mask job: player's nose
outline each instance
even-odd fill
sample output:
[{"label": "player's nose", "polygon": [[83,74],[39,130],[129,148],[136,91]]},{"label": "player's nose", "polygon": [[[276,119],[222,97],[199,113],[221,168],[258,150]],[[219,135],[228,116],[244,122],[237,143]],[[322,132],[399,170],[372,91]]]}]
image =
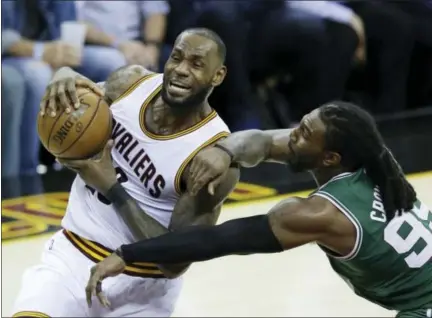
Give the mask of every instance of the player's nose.
[{"label": "player's nose", "polygon": [[183,61],[177,65],[174,70],[175,75],[185,77],[189,75],[189,69],[188,65],[186,61]]}]

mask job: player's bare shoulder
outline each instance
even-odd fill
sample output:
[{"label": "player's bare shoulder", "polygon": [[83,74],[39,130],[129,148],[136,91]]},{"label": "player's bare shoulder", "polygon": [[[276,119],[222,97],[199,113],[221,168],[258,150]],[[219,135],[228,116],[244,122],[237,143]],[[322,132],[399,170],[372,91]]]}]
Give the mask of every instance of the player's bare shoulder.
[{"label": "player's bare shoulder", "polygon": [[108,78],[104,84],[105,95],[106,99],[110,102],[110,104],[117,100],[123,94],[133,85],[138,81],[144,77],[154,74],[155,73],[139,65],[129,65],[120,68],[111,74]]}]

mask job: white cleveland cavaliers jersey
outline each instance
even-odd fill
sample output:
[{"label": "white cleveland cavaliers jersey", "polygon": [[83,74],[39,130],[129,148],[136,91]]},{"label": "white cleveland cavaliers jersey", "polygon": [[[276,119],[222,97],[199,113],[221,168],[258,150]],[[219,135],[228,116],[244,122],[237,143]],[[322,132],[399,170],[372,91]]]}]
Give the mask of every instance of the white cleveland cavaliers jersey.
[{"label": "white cleveland cavaliers jersey", "polygon": [[[124,95],[111,105],[111,109],[114,120],[112,134],[114,145],[112,151],[113,163],[117,171],[118,180],[126,190],[146,213],[168,228],[174,207],[180,195],[180,181],[183,170],[200,149],[228,135],[229,131],[227,126],[214,111],[198,124],[182,132],[167,136],[156,135],[147,130],[145,126],[145,115],[146,107],[162,88],[163,74],[153,74],[143,78],[131,87]],[[62,227],[84,238],[101,244],[108,248],[114,249],[121,245],[134,242],[133,236],[121,218],[113,208],[109,201],[94,189],[87,187],[81,178],[77,176],[73,183],[65,216],[62,222]]]}]

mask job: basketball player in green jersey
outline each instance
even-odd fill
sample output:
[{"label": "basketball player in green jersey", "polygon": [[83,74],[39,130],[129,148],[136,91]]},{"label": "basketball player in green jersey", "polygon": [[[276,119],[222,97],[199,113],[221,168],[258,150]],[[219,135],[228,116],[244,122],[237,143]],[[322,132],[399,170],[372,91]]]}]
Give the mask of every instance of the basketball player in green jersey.
[{"label": "basketball player in green jersey", "polygon": [[[157,238],[121,246],[116,252],[94,267],[86,290],[89,303],[95,293],[105,305],[107,300],[101,293],[101,282],[105,277],[117,275],[123,271],[126,265],[135,262],[176,263],[202,261],[233,254],[277,253],[315,241],[327,255],[333,269],[347,282],[357,295],[388,309],[398,311],[397,317],[432,317],[432,213],[417,197],[413,188],[406,179],[400,167],[384,143],[371,116],[359,107],[343,102],[332,102],[317,109],[305,116],[298,127],[292,130],[262,131],[246,131],[233,134],[215,146],[198,154],[192,166],[193,184],[190,189],[193,194],[209,182],[209,192],[232,163],[253,166],[263,161],[286,163],[296,171],[311,171],[319,187],[307,198],[292,197],[275,206],[268,214],[232,220],[217,226],[192,227],[184,231],[166,234]],[[118,197],[118,201],[127,204],[127,198]]]}]

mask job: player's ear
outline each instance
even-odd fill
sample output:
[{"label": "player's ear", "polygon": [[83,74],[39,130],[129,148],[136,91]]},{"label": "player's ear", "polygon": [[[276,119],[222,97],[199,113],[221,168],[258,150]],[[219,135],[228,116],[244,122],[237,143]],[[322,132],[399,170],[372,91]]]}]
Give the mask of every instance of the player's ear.
[{"label": "player's ear", "polygon": [[341,156],[338,153],[334,152],[326,152],[325,151],[323,160],[323,164],[325,167],[329,167],[334,166],[339,164],[341,160]]},{"label": "player's ear", "polygon": [[223,81],[227,73],[227,69],[226,66],[222,65],[216,72],[216,73],[213,78],[212,83],[213,86],[216,87],[220,85]]}]

